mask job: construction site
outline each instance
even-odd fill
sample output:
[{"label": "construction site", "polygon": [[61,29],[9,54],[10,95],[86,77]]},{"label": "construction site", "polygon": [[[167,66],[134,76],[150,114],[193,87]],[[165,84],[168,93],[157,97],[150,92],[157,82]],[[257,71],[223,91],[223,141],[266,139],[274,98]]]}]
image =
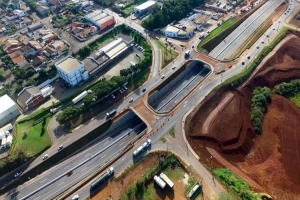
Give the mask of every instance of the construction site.
[{"label": "construction site", "polygon": [[300,37],[290,33],[282,40],[268,56],[264,59],[251,76],[243,85],[238,88],[234,88],[229,86],[225,86],[218,90],[211,92],[206,98],[190,115],[186,121],[186,136],[194,151],[200,155],[200,162],[205,163],[209,163],[209,159],[213,157],[212,162],[214,168],[223,167],[229,169],[246,181],[254,191],[267,193],[275,199],[300,199],[300,192],[299,188],[300,180],[300,111],[298,107],[288,99],[282,96],[272,94],[272,102],[268,105],[267,110],[264,115],[261,134],[256,134],[253,128],[250,117],[251,113],[251,103],[252,93],[255,88],[264,86],[268,87],[272,90],[274,86],[280,83],[289,81],[299,77],[300,73]]}]

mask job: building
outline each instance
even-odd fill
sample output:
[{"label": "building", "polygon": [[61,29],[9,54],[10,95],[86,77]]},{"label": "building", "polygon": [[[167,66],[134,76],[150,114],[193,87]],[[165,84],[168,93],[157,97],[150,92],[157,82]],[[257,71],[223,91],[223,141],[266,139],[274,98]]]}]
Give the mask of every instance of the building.
[{"label": "building", "polygon": [[43,27],[43,24],[40,22],[33,24],[27,27],[29,32],[32,32],[38,29]]},{"label": "building", "polygon": [[125,51],[126,51],[128,47],[126,43],[124,42],[122,38],[119,38],[115,40],[102,48],[100,51],[101,53],[101,51],[107,55],[110,59],[114,59],[116,57],[120,54],[121,54]]},{"label": "building", "polygon": [[180,25],[169,25],[165,28],[162,31],[163,35],[168,36],[166,37],[177,38],[187,38],[191,37],[196,28],[196,27],[186,25],[182,25],[178,24]]},{"label": "building", "polygon": [[14,119],[20,115],[20,113],[18,109],[17,104],[7,95],[2,95],[4,96],[0,97],[0,126],[3,126],[10,122],[13,118]]},{"label": "building", "polygon": [[51,9],[47,6],[42,5],[38,4],[36,7],[36,13],[37,11],[40,15],[45,16],[49,16],[50,10]]},{"label": "building", "polygon": [[19,18],[21,18],[25,16],[26,15],[24,11],[20,10],[16,10],[12,11],[14,15],[18,17]]},{"label": "building", "polygon": [[103,30],[110,26],[114,25],[116,22],[114,17],[107,14],[100,10],[96,10],[92,12],[86,15],[85,14],[85,19],[89,21],[89,22],[93,24],[97,27],[98,27],[101,32]]},{"label": "building", "polygon": [[156,2],[154,1],[149,0],[151,1],[146,1],[146,2],[140,5],[135,7],[134,10],[134,14],[137,16],[139,16],[147,14],[149,12],[156,6]]},{"label": "building", "polygon": [[71,86],[75,86],[82,81],[84,81],[88,79],[89,78],[89,74],[88,73],[85,69],[85,67],[83,63],[75,58],[69,55],[61,60],[59,62],[55,63],[55,67],[56,67],[60,77],[67,83]]}]

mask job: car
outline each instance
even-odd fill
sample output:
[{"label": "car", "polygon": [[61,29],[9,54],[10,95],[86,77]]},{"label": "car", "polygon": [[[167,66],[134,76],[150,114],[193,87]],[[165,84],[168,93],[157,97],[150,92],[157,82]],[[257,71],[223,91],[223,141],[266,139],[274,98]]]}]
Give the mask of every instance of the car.
[{"label": "car", "polygon": [[119,91],[122,95],[123,91],[120,89],[119,90]]},{"label": "car", "polygon": [[172,69],[173,71],[176,67],[177,66],[173,65]]},{"label": "car", "polygon": [[59,150],[63,149],[63,145],[61,145],[58,147],[58,151],[61,151]]},{"label": "car", "polygon": [[115,99],[115,95],[113,94],[110,96],[114,99]]},{"label": "car", "polygon": [[146,90],[146,88],[144,88],[143,87],[142,92],[145,92]]},{"label": "car", "polygon": [[164,79],[165,77],[165,75],[163,75],[162,74],[161,79]]},{"label": "car", "polygon": [[72,197],[72,200],[78,200],[79,199],[79,195],[76,195]]},{"label": "car", "polygon": [[130,98],[129,103],[132,103],[133,102],[133,98]]},{"label": "car", "polygon": [[20,170],[19,173],[18,171],[15,175],[15,178],[20,176],[22,173]]},{"label": "car", "polygon": [[48,154],[46,154],[43,156],[43,160],[45,160],[49,157]]},{"label": "car", "polygon": [[121,13],[120,15],[119,13],[119,17],[122,17]]},{"label": "car", "polygon": [[126,90],[128,89],[124,84],[123,88]]}]

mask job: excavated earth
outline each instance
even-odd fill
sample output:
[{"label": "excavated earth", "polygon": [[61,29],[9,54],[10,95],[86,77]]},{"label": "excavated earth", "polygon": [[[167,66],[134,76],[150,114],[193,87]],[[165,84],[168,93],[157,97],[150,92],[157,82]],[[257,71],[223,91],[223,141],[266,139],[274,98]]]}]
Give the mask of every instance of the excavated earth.
[{"label": "excavated earth", "polygon": [[[282,96],[272,95],[272,103],[269,104],[263,122],[262,133],[258,136],[253,130],[250,118],[252,93],[255,87],[262,86],[266,86],[272,89],[276,84],[298,78],[300,74],[300,38],[290,33],[270,54],[262,63],[254,73],[254,74],[243,86],[237,89],[228,87],[212,93],[206,97],[206,101],[199,105],[198,109],[191,114],[187,121],[188,130],[186,131],[188,140],[195,152],[199,153],[204,162],[213,152],[208,152],[209,148],[213,148],[219,154],[228,161],[229,164],[239,169],[246,176],[241,178],[249,177],[261,186],[261,188],[256,187],[250,184],[254,190],[259,191],[263,190],[275,199],[300,199],[300,110],[290,101]],[[231,167],[225,165],[220,160],[214,160],[214,167]],[[213,155],[215,159],[218,157]]]}]

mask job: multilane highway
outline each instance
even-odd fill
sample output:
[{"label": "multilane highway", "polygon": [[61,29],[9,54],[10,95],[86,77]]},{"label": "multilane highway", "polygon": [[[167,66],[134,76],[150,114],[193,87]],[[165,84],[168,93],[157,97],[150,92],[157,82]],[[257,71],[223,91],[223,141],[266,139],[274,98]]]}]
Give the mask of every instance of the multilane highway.
[{"label": "multilane highway", "polygon": [[227,37],[215,48],[209,53],[210,56],[216,58],[220,60],[222,60],[230,58],[230,56],[234,54],[235,52],[243,43],[245,41],[251,36],[256,29],[258,29],[261,24],[265,22],[271,14],[275,12],[276,8],[284,2],[284,0],[269,0],[256,11],[248,18],[236,29]]},{"label": "multilane highway", "polygon": [[79,181],[86,176],[87,176],[103,165],[105,161],[111,158],[121,150],[140,133],[146,129],[146,125],[138,118],[134,118],[131,122],[113,131],[108,138],[94,145],[90,148],[63,163],[63,164],[53,168],[44,174],[42,174],[33,180],[28,184],[15,190],[4,199],[30,199],[34,200],[43,199],[52,199]]}]

